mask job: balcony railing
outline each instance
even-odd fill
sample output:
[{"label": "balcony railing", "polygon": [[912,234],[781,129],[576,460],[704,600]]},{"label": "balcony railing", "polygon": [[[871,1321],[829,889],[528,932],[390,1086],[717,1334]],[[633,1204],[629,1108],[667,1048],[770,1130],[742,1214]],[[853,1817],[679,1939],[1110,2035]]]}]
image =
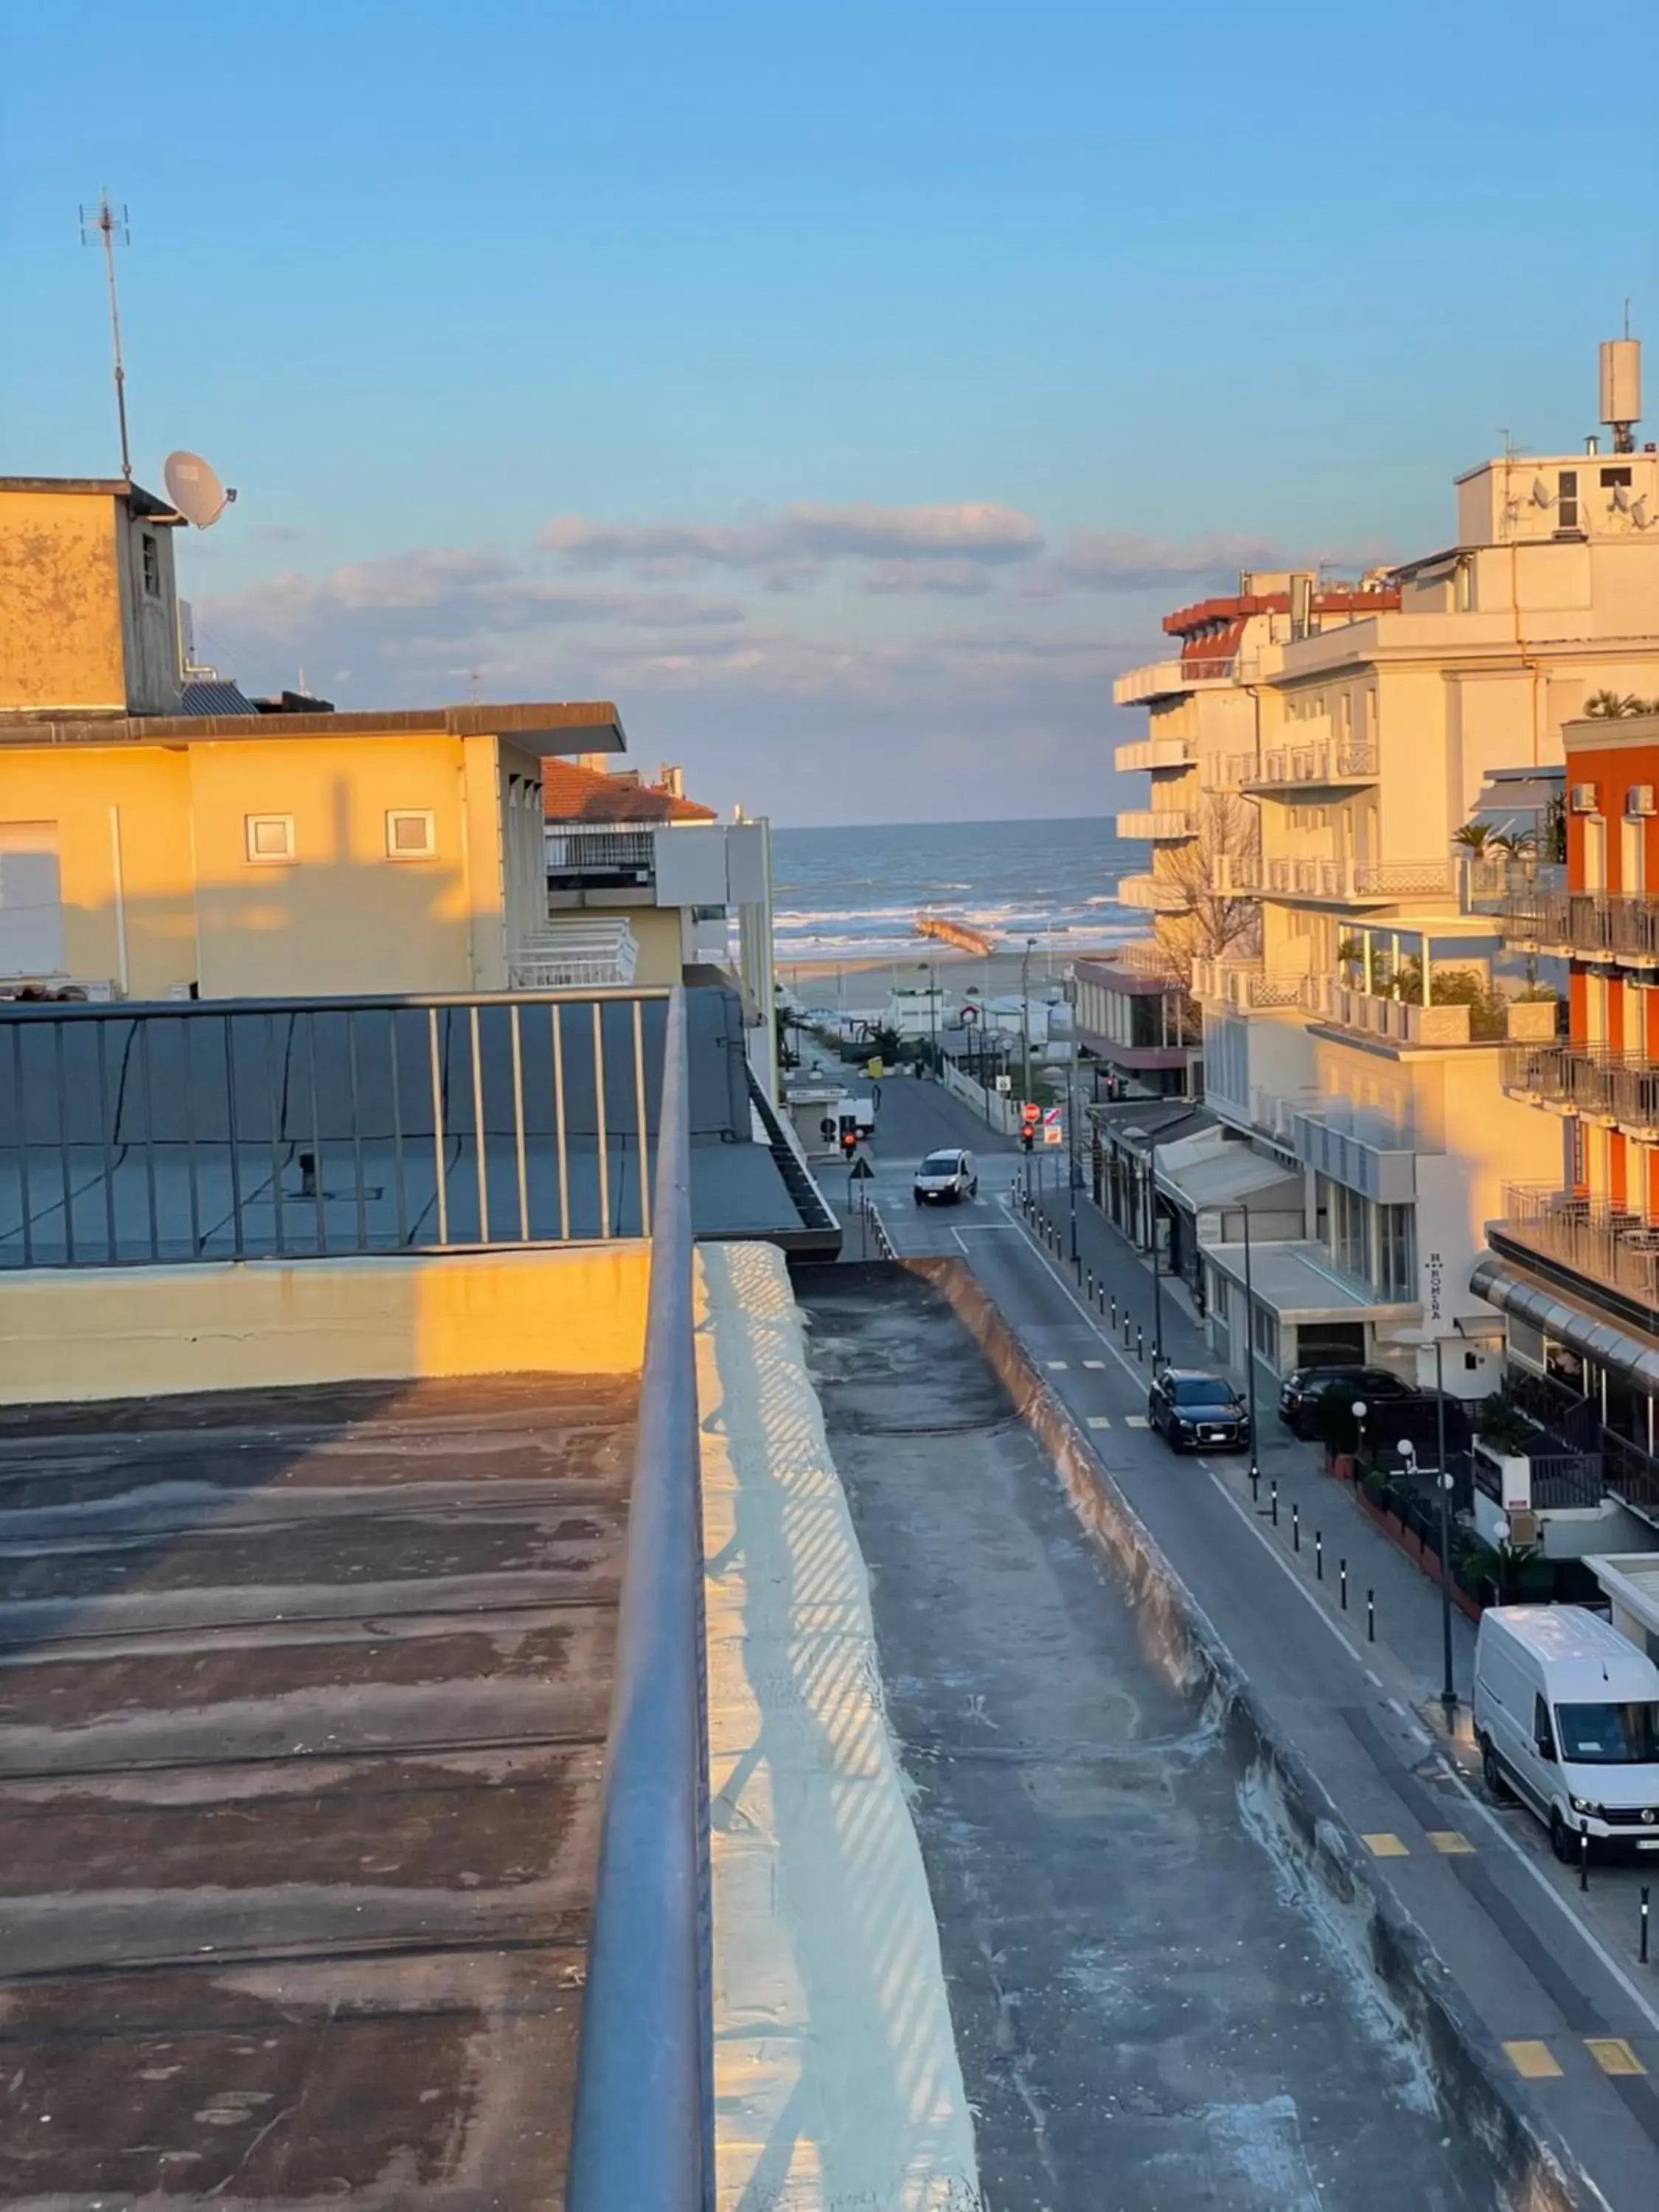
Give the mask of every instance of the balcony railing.
[{"label": "balcony railing", "polygon": [[1193,995],[1201,1001],[1242,1010],[1280,1008],[1299,1006],[1305,975],[1301,971],[1270,970],[1259,964],[1203,959],[1194,962]]},{"label": "balcony railing", "polygon": [[1455,891],[1455,871],[1452,862],[1416,861],[1358,864],[1337,860],[1279,857],[1267,861],[1265,890],[1278,896],[1316,898],[1323,901],[1365,902],[1428,898],[1449,899]]},{"label": "balcony railing", "polygon": [[1177,883],[1147,873],[1124,876],[1117,884],[1117,897],[1120,904],[1152,912],[1177,913],[1186,911],[1192,903],[1189,894]]},{"label": "balcony railing", "polygon": [[1619,1052],[1595,1046],[1554,1045],[1514,1046],[1504,1053],[1502,1071],[1503,1087],[1512,1094],[1624,1129],[1645,1139],[1659,1139],[1659,1065],[1643,1054]]},{"label": "balcony railing", "polygon": [[655,851],[653,832],[571,823],[549,825],[545,833],[546,865],[550,879],[590,880],[597,878],[631,884],[648,884],[654,879]]},{"label": "balcony railing", "polygon": [[1504,1218],[1488,1225],[1492,1231],[1585,1279],[1588,1284],[1609,1285],[1651,1307],[1659,1306],[1659,1228],[1602,1199],[1574,1196],[1554,1186],[1512,1183],[1504,1185]]},{"label": "balcony railing", "polygon": [[1229,655],[1165,659],[1126,671],[1114,684],[1114,702],[1121,706],[1135,704],[1152,698],[1173,695],[1202,684],[1230,680],[1235,672],[1236,656]]},{"label": "balcony railing", "polygon": [[1171,808],[1156,808],[1118,812],[1115,820],[1116,835],[1121,838],[1156,842],[1176,842],[1189,839],[1197,834],[1197,817],[1194,811]]},{"label": "balcony railing", "polygon": [[[1411,1046],[1467,1045],[1475,1035],[1471,1024],[1471,1008],[1466,1004],[1417,1005],[1353,988],[1326,975],[1304,979],[1301,1001],[1308,1012],[1334,1025]],[[1493,1040],[1501,1033],[1494,1027],[1489,1034]]]},{"label": "balcony railing", "polygon": [[703,1545],[696,1383],[685,994],[674,991],[664,1041],[647,1327],[613,1681],[594,1898],[588,1945],[566,2203],[571,2212],[631,2212],[635,2206],[695,2212],[709,2204],[714,2150],[713,2033],[707,1697],[702,1612]]},{"label": "balcony railing", "polygon": [[1267,788],[1374,780],[1377,772],[1377,750],[1374,739],[1351,737],[1329,742],[1272,748],[1262,757],[1260,766],[1240,779],[1248,787]]},{"label": "balcony railing", "polygon": [[1659,896],[1594,892],[1574,893],[1533,889],[1505,896],[1494,917],[1507,940],[1520,946],[1644,965],[1659,965]]},{"label": "balcony railing", "polygon": [[1152,737],[1117,746],[1115,750],[1115,769],[1124,773],[1186,768],[1199,758],[1196,738]]},{"label": "balcony railing", "polygon": [[1155,939],[1133,941],[1115,946],[1107,954],[1100,956],[1112,965],[1133,973],[1176,981],[1179,972],[1170,951]]},{"label": "balcony railing", "polygon": [[162,1006],[9,1006],[0,1010],[0,1268],[132,1265],[446,1251],[649,1234],[648,1159],[658,1108],[668,993],[635,992],[189,1002]]},{"label": "balcony railing", "polygon": [[1292,1125],[1297,1158],[1328,1178],[1381,1203],[1409,1204],[1415,1200],[1417,1147],[1378,1146],[1329,1126],[1321,1114],[1297,1113]]}]

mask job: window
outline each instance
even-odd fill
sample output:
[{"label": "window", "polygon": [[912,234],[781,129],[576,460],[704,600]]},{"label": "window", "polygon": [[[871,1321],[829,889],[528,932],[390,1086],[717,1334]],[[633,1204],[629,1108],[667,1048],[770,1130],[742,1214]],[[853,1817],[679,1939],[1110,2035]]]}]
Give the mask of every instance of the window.
[{"label": "window", "polygon": [[1382,1298],[1398,1303],[1410,1303],[1415,1296],[1414,1208],[1409,1205],[1379,1204],[1377,1210],[1377,1289]]},{"label": "window", "polygon": [[1533,1723],[1534,1741],[1540,1755],[1547,1759],[1553,1759],[1555,1755],[1554,1737],[1547,1705],[1541,1694],[1535,1696]]},{"label": "window", "polygon": [[142,577],[144,592],[149,597],[160,597],[161,589],[158,541],[153,532],[146,532],[141,533]]},{"label": "window", "polygon": [[1255,1307],[1252,1317],[1252,1340],[1256,1355],[1274,1371],[1278,1372],[1279,1358],[1279,1329],[1277,1314],[1258,1303]]},{"label": "window", "polygon": [[1632,469],[1627,465],[1619,466],[1604,466],[1600,472],[1600,482],[1602,489],[1629,488],[1632,485]]},{"label": "window", "polygon": [[1558,471],[1558,528],[1563,531],[1575,531],[1579,528],[1578,473],[1576,470]]},{"label": "window", "polygon": [[245,821],[247,860],[254,864],[293,861],[295,853],[294,817],[290,816],[249,815]]},{"label": "window", "polygon": [[427,858],[435,854],[435,825],[434,814],[429,811],[392,810],[386,815],[386,850],[389,857],[396,859]]}]

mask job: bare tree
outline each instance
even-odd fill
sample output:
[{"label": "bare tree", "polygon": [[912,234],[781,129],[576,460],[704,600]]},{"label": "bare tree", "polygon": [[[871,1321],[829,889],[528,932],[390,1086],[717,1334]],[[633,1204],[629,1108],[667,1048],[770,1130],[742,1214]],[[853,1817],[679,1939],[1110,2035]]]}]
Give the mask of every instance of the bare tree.
[{"label": "bare tree", "polygon": [[1261,910],[1258,900],[1240,891],[1239,884],[1254,881],[1261,853],[1257,810],[1236,793],[1224,791],[1205,794],[1198,807],[1196,836],[1169,850],[1158,876],[1179,891],[1182,910],[1160,916],[1158,935],[1188,1007],[1192,1004],[1193,963],[1199,959],[1218,960],[1229,952],[1249,954],[1260,949]]}]

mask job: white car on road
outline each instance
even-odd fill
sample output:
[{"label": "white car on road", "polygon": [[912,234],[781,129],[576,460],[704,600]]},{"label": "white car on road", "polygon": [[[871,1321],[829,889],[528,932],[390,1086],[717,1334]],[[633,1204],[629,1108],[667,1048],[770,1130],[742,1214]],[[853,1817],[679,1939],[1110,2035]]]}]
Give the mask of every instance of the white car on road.
[{"label": "white car on road", "polygon": [[975,1197],[979,1185],[975,1156],[969,1151],[952,1148],[932,1152],[922,1160],[915,1173],[914,1186],[915,1204],[957,1202]]}]

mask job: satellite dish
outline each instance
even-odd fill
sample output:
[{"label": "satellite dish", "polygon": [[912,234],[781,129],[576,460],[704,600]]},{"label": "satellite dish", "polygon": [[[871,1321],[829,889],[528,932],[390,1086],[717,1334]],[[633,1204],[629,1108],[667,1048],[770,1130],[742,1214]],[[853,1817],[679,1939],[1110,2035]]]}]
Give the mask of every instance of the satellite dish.
[{"label": "satellite dish", "polygon": [[1531,493],[1532,502],[1541,508],[1547,509],[1556,504],[1541,476],[1536,476]]},{"label": "satellite dish", "polygon": [[1631,510],[1632,520],[1638,529],[1644,530],[1649,526],[1649,518],[1647,513],[1647,499],[1645,495],[1638,497],[1632,504]]},{"label": "satellite dish", "polygon": [[226,506],[235,500],[236,490],[224,488],[212,467],[198,455],[181,449],[168,455],[163,467],[163,480],[169,497],[177,511],[195,526],[205,530],[216,522]]}]

